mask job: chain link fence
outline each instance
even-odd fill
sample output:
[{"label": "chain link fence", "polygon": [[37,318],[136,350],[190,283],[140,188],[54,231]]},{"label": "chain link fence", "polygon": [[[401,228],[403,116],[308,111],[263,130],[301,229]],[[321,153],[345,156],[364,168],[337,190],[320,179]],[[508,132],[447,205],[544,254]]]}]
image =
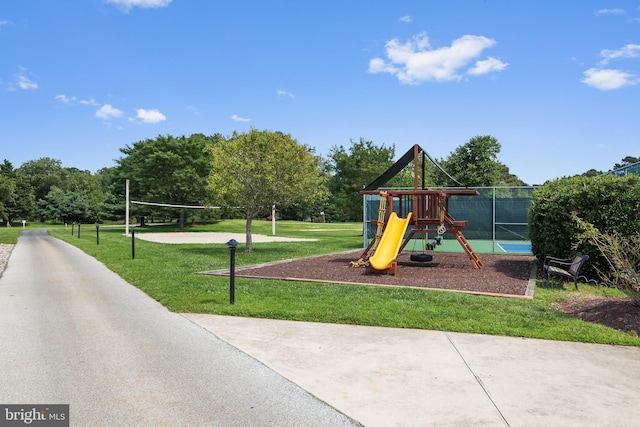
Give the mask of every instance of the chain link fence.
[{"label": "chain link fence", "polygon": [[[448,214],[456,220],[467,220],[469,224],[462,229],[462,233],[469,242],[473,249],[479,252],[489,252],[502,253],[509,252],[526,253],[530,252],[528,217],[528,210],[531,204],[531,198],[535,187],[489,187],[471,188],[478,192],[478,196],[450,196]],[[372,221],[377,221],[380,202],[380,195],[364,195],[363,205],[364,231],[364,242],[365,248],[375,236],[376,228]],[[404,202],[403,212],[410,210],[411,203]],[[399,207],[395,200],[393,210],[398,211]],[[454,238],[455,245],[446,247],[456,248],[457,243]],[[392,207],[386,207],[389,212]]]},{"label": "chain link fence", "polygon": [[612,171],[610,172],[618,176],[625,176],[629,174],[634,174],[640,176],[640,162],[637,162]]}]

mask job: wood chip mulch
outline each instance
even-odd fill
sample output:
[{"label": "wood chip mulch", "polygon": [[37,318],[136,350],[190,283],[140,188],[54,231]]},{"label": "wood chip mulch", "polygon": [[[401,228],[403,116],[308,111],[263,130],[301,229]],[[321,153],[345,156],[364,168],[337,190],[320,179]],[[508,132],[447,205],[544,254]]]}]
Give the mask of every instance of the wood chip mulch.
[{"label": "wood chip mulch", "polygon": [[[410,253],[402,253],[398,258],[397,276],[376,271],[369,267],[352,267],[350,262],[359,259],[361,251],[290,260],[261,266],[237,269],[235,277],[249,277],[275,279],[304,280],[338,283],[346,283],[413,287],[450,290],[484,294],[493,294],[522,297],[526,295],[535,259],[534,256],[478,254],[483,266],[482,270],[474,269],[466,253],[446,253],[432,252],[433,258],[431,262],[420,263],[410,261]],[[229,274],[222,271],[208,274]]]}]

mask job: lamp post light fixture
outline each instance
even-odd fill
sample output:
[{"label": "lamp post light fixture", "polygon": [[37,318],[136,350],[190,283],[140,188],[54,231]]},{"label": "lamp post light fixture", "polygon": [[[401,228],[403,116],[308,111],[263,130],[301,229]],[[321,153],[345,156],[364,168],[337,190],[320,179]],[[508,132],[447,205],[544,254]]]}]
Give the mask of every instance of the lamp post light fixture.
[{"label": "lamp post light fixture", "polygon": [[234,238],[225,243],[229,246],[230,254],[230,303],[232,306],[235,302],[235,256],[236,248],[239,243]]}]

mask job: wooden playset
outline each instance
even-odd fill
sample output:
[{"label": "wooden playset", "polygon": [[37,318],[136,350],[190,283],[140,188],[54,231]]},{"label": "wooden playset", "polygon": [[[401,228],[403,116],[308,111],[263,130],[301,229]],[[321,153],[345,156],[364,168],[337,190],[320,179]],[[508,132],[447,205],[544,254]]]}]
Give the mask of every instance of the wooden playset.
[{"label": "wooden playset", "polygon": [[[425,189],[425,163],[428,158],[437,168],[441,167],[417,144],[410,150],[384,173],[361,191],[360,194],[379,194],[381,198],[377,220],[371,220],[372,224],[377,226],[377,233],[358,261],[351,262],[353,266],[370,265],[375,269],[386,271],[395,274],[397,270],[396,258],[414,238],[420,239],[426,244],[429,234],[436,236],[435,241],[442,238],[445,233],[453,234],[468,256],[474,268],[481,269],[482,263],[463,235],[462,230],[469,222],[465,220],[456,220],[449,213],[449,197],[454,196],[471,196],[478,195],[476,190],[466,188],[454,189]],[[413,161],[414,175],[414,189],[396,190],[390,189],[380,190],[397,174],[410,164]],[[418,262],[429,261],[430,257],[413,254],[411,259]],[[393,224],[393,236],[386,237],[390,223]],[[385,254],[382,260],[377,260],[376,252]],[[403,224],[399,224],[399,220],[403,220]],[[378,262],[370,263],[371,259]],[[441,171],[449,176],[442,168]]]}]

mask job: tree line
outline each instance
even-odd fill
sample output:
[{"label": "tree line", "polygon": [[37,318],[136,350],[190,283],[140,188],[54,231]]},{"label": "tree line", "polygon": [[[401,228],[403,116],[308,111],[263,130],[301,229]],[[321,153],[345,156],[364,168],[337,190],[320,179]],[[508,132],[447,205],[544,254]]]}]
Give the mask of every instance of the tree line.
[{"label": "tree line", "polygon": [[[129,179],[131,200],[186,206],[218,206],[215,210],[192,210],[133,204],[130,214],[136,218],[179,217],[181,226],[190,218],[243,218],[247,220],[247,233],[249,237],[252,219],[268,216],[275,204],[280,218],[297,220],[362,221],[362,200],[358,192],[392,165],[396,154],[396,145],[377,144],[363,138],[344,145],[333,146],[326,157],[318,156],[312,147],[300,143],[289,134],[273,131],[252,129],[243,133],[234,132],[231,136],[195,134],[188,136],[159,135],[155,138],[139,141],[120,149],[121,157],[115,160],[115,165],[93,173],[72,167],[63,167],[61,161],[47,157],[29,161],[16,168],[6,158],[0,166],[0,216],[6,224],[19,220],[42,221],[51,220],[88,223],[124,220],[125,204],[125,181]],[[474,137],[454,150],[447,157],[435,160],[455,180],[469,187],[512,185],[525,185],[507,166],[498,161],[501,145],[492,135]],[[434,164],[427,171],[427,187],[457,186]],[[390,186],[409,187],[413,185],[412,170],[410,166],[391,181]]]}]

